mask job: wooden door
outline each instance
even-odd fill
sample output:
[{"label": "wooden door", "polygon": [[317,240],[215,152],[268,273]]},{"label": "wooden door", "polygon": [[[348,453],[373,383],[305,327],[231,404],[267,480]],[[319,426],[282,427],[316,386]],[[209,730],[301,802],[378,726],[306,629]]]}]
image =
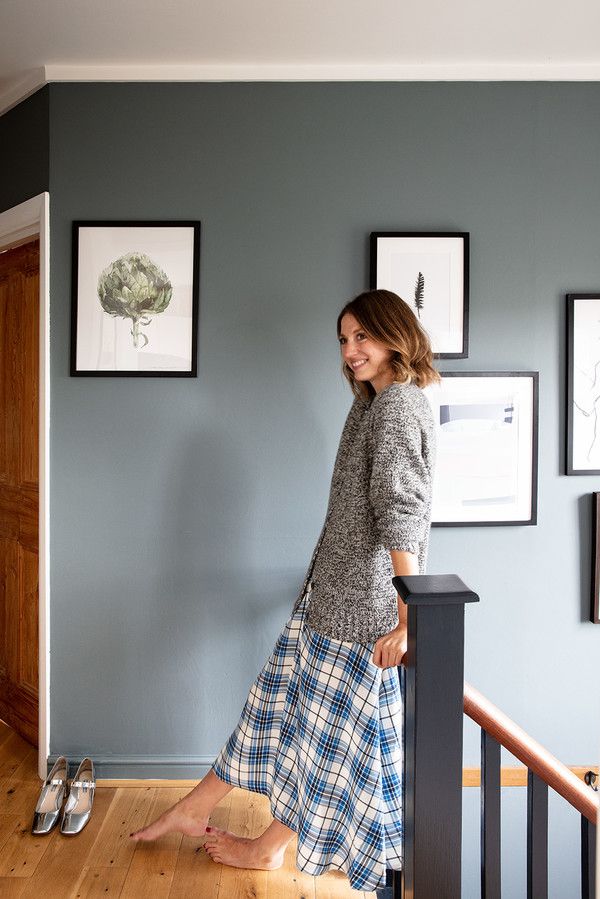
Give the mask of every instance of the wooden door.
[{"label": "wooden door", "polygon": [[0,253],[0,718],[36,747],[38,738],[38,517],[39,495],[38,455],[39,379],[39,239]]}]

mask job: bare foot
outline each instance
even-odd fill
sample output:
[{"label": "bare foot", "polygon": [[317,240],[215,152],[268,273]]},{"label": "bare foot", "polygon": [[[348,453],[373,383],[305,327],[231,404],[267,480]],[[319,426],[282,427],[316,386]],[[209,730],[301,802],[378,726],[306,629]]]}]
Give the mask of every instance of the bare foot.
[{"label": "bare foot", "polygon": [[251,839],[238,836],[230,832],[213,827],[203,843],[205,849],[215,862],[241,868],[252,868],[270,870],[281,867],[284,860],[285,846],[278,850],[269,850],[264,847],[259,838]]},{"label": "bare foot", "polygon": [[129,835],[135,841],[152,841],[163,835],[174,831],[193,836],[204,836],[209,819],[208,815],[204,816],[200,810],[196,809],[188,797],[184,797],[149,825]]}]

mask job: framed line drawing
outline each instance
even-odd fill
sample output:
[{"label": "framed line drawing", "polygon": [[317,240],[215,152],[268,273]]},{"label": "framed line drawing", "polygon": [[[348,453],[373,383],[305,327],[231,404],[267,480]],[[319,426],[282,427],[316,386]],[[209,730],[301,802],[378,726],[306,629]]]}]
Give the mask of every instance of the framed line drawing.
[{"label": "framed line drawing", "polygon": [[432,502],[432,526],[502,525],[535,525],[537,521],[538,416],[538,372],[441,372],[442,383],[423,388],[432,409],[436,426],[437,453]]},{"label": "framed line drawing", "polygon": [[182,377],[197,377],[197,349],[200,245],[200,221],[74,221],[72,227],[71,376]]},{"label": "framed line drawing", "polygon": [[435,356],[439,358],[468,358],[469,283],[469,232],[383,232],[377,231],[370,234],[370,289],[387,289],[396,293],[408,303],[429,335]]},{"label": "framed line drawing", "polygon": [[600,624],[600,547],[599,543],[600,539],[600,493],[594,492],[592,495],[592,546],[591,599],[590,620],[594,623]]},{"label": "framed line drawing", "polygon": [[567,294],[567,396],[566,475],[600,475],[600,292],[596,294]]}]

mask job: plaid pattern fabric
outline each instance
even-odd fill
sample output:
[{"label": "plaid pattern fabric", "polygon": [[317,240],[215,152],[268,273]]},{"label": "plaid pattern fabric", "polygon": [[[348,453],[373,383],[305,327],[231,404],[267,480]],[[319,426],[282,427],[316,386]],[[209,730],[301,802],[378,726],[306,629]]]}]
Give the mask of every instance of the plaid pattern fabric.
[{"label": "plaid pattern fabric", "polygon": [[334,868],[345,872],[353,889],[374,890],[385,886],[386,868],[402,868],[402,691],[397,668],[381,669],[372,663],[373,643],[339,641],[314,632],[304,620],[310,594],[305,595],[285,625],[268,659],[250,689],[238,723],[212,765],[215,774],[226,783],[269,796],[272,816],[298,833],[296,866],[313,877]]}]

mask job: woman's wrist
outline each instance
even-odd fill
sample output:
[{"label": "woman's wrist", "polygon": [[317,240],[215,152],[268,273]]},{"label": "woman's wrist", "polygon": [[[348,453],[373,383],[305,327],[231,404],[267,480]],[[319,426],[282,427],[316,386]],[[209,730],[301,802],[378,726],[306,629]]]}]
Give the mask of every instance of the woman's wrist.
[{"label": "woman's wrist", "polygon": [[408,608],[402,599],[400,595],[397,596],[398,614],[398,628],[407,628]]},{"label": "woman's wrist", "polygon": [[[419,568],[418,557],[413,553],[405,551],[395,550],[391,550],[390,553],[394,574],[399,576],[419,574]],[[398,614],[398,628],[407,629],[408,608],[399,593],[397,596]]]}]

